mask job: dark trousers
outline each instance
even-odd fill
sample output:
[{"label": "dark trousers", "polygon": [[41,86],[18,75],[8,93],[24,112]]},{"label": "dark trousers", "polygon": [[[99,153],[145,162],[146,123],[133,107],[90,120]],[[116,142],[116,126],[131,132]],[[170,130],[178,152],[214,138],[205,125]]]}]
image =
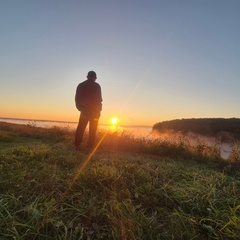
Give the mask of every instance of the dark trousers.
[{"label": "dark trousers", "polygon": [[76,131],[75,136],[75,140],[74,145],[78,147],[79,146],[81,145],[83,136],[87,125],[89,122],[89,133],[87,145],[88,148],[92,148],[93,147],[95,142],[95,138],[98,122],[99,119],[98,118],[90,117],[82,113],[81,112],[78,125]]}]

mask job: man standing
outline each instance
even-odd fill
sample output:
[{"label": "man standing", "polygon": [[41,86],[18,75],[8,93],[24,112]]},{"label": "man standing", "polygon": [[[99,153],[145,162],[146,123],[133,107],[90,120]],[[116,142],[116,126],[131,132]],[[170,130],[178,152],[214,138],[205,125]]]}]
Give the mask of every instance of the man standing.
[{"label": "man standing", "polygon": [[92,71],[89,71],[87,76],[87,80],[86,80],[78,85],[76,90],[75,101],[77,109],[81,112],[78,125],[76,130],[75,137],[75,141],[74,143],[76,150],[80,150],[80,146],[82,142],[82,139],[87,125],[89,122],[89,133],[87,145],[87,149],[90,150],[94,147],[96,133],[98,122],[102,108],[102,97],[101,88],[99,84],[95,82],[97,78],[96,72]]}]

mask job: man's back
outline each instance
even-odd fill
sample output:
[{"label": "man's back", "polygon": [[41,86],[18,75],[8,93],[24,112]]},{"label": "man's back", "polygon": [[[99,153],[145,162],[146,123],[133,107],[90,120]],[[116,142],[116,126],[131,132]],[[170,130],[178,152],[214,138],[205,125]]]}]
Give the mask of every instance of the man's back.
[{"label": "man's back", "polygon": [[75,98],[76,106],[80,112],[81,111],[84,114],[89,115],[87,116],[99,117],[102,109],[102,101],[101,88],[99,84],[94,81],[88,79],[78,85],[76,92]]}]

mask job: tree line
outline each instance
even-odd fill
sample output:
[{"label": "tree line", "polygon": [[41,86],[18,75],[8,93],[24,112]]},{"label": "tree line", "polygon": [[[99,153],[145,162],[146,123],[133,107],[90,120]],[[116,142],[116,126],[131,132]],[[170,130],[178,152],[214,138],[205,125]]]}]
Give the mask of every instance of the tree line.
[{"label": "tree line", "polygon": [[228,118],[230,119],[222,118],[193,118],[191,119],[179,119],[167,121],[165,121],[154,124],[153,129],[155,131],[161,132],[172,131],[185,133],[190,132],[210,136],[217,136],[224,133],[230,134],[235,138],[240,139],[240,118]]}]

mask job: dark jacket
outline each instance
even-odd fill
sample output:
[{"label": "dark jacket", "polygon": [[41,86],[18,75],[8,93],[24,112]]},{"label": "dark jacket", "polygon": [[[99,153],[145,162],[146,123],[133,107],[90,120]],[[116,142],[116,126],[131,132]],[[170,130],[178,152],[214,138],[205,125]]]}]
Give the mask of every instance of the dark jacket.
[{"label": "dark jacket", "polygon": [[99,84],[94,81],[90,80],[85,80],[85,81],[81,83],[77,86],[75,98],[75,101],[77,109],[89,117],[94,117],[98,118],[100,117],[100,113],[102,109],[102,99],[101,88]]}]

